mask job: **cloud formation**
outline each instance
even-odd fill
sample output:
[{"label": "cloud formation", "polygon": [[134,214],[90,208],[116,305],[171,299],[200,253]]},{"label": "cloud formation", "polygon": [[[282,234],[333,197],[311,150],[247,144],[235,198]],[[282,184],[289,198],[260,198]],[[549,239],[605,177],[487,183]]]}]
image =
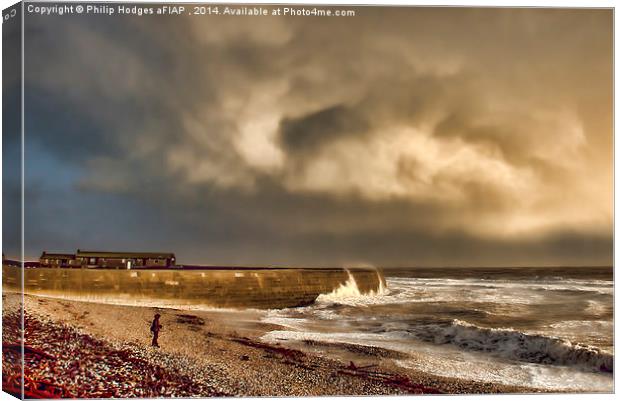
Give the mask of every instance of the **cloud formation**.
[{"label": "cloud formation", "polygon": [[[274,17],[246,18],[220,17],[207,20],[179,17],[28,17],[26,40],[27,163],[29,167],[31,255],[43,249],[104,248],[164,248],[176,251],[183,262],[328,265],[361,261],[381,265],[597,264],[612,263],[612,11],[604,10],[528,9],[389,8],[363,7],[349,19]],[[51,239],[59,222],[68,229]]]}]

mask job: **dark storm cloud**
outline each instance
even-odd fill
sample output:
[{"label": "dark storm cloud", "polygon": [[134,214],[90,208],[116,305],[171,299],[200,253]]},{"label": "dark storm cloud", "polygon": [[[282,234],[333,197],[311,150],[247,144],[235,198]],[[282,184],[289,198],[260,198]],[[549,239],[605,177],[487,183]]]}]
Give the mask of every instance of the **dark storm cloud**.
[{"label": "dark storm cloud", "polygon": [[281,121],[281,128],[280,139],[285,149],[291,152],[311,152],[319,147],[324,143],[336,139],[341,135],[363,135],[368,127],[368,123],[360,116],[356,114],[344,105],[335,105],[298,118],[286,118]]},{"label": "dark storm cloud", "polygon": [[239,25],[237,17],[203,20],[161,17],[29,17],[26,28],[27,144],[28,185],[33,192],[27,224],[31,257],[43,249],[71,250],[75,248],[160,249],[176,251],[183,262],[331,265],[345,263],[371,263],[379,265],[564,264],[611,263],[611,12],[607,10],[360,8],[353,19],[256,18]]}]

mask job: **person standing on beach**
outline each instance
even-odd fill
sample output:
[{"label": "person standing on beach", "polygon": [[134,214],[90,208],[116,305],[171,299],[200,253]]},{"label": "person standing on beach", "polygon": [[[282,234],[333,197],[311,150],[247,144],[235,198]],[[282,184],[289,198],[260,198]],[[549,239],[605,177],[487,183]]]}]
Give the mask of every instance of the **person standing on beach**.
[{"label": "person standing on beach", "polygon": [[158,340],[159,331],[160,331],[163,326],[161,325],[159,321],[160,317],[160,314],[155,314],[154,319],[153,321],[150,329],[153,335],[152,344],[152,346],[157,347],[159,347]]}]

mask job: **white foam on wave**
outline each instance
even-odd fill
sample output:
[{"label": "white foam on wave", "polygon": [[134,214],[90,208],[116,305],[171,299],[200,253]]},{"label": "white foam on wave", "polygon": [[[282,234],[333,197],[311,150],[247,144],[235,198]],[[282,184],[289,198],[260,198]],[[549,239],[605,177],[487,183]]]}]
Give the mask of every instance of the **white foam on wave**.
[{"label": "white foam on wave", "polygon": [[267,315],[261,319],[262,322],[272,324],[293,329],[294,330],[302,330],[308,322],[308,320],[304,318],[293,318],[289,317],[279,316],[274,313],[270,311]]},{"label": "white foam on wave", "polygon": [[537,334],[547,335],[551,334],[558,337],[567,339],[572,342],[581,343],[592,344],[598,347],[603,351],[609,353],[613,353],[613,321],[603,320],[568,320],[560,322],[549,324],[537,330]]},{"label": "white foam on wave", "polygon": [[316,302],[319,303],[336,303],[359,306],[366,304],[381,303],[386,299],[380,300],[378,298],[389,295],[389,290],[383,280],[379,272],[377,270],[378,287],[376,291],[372,290],[366,293],[362,293],[359,288],[355,278],[347,268],[346,271],[348,275],[347,280],[331,292],[327,294],[322,294],[317,297]]},{"label": "white foam on wave", "polygon": [[540,304],[546,300],[550,294],[560,291],[576,291],[611,296],[613,292],[613,283],[601,280],[569,280],[565,281],[549,280],[545,281],[519,280],[450,279],[398,277],[390,277],[387,281],[392,291],[391,303],[397,303],[452,302],[461,302],[465,301],[476,302],[503,303],[526,305]]},{"label": "white foam on wave", "polygon": [[612,311],[612,307],[610,304],[609,306],[604,304],[604,303],[593,300],[588,300],[587,302],[587,306],[585,310],[587,312],[595,316],[598,316]]},{"label": "white foam on wave", "polygon": [[391,303],[395,304],[412,303],[455,302],[462,302],[466,301],[474,302],[504,303],[530,305],[541,302],[544,298],[544,294],[529,293],[524,297],[518,287],[512,291],[504,291],[488,286],[477,286],[463,280],[447,280],[425,279],[403,278],[388,278],[388,282],[391,296],[382,299],[383,303]]},{"label": "white foam on wave", "polygon": [[453,344],[463,349],[493,353],[507,359],[534,363],[572,366],[595,371],[611,372],[613,368],[613,355],[591,346],[572,343],[568,340],[540,335],[522,333],[516,330],[505,328],[484,328],[456,319],[449,325],[431,325],[416,327],[410,330],[417,338],[437,344]]},{"label": "white foam on wave", "polygon": [[[577,331],[586,331],[588,330],[596,332],[604,331],[613,331],[613,321],[601,320],[586,321],[580,320],[568,320],[564,321],[555,323],[549,325],[549,328],[556,330],[569,330],[574,332]],[[597,330],[593,330],[594,327]]]},{"label": "white foam on wave", "polygon": [[457,279],[437,278],[423,278],[395,277],[389,279],[397,285],[412,286],[430,288],[439,288],[454,287],[461,288],[466,287],[478,289],[509,289],[532,290],[573,291],[592,292],[605,295],[609,295],[613,294],[613,281],[603,280],[568,280],[548,279],[526,280],[495,280],[472,278]]},{"label": "white foam on wave", "polygon": [[411,358],[393,360],[396,364],[406,368],[418,370],[439,376],[498,383],[510,385],[527,386],[551,390],[588,391],[592,392],[609,391],[613,390],[613,376],[589,372],[577,371],[569,367],[528,363],[517,363],[499,360],[479,353],[475,354],[444,347],[439,345],[412,342],[410,334],[405,331],[396,331],[382,334],[351,332],[336,332],[328,333],[320,332],[279,330],[270,332],[261,337],[262,341],[273,343],[284,341],[294,341],[312,340],[328,343],[344,343],[380,347],[409,354]]},{"label": "white foam on wave", "polygon": [[440,376],[457,378],[469,380],[499,383],[507,385],[524,386],[549,390],[591,392],[608,392],[613,390],[613,379],[611,375],[603,376],[597,373],[576,371],[568,367],[560,366],[548,366],[532,364],[512,364],[489,359],[460,358],[452,356],[435,356],[427,353],[418,355],[414,358],[407,360],[396,360],[396,364],[403,367],[422,371]]},{"label": "white foam on wave", "polygon": [[[509,328],[483,328],[455,318],[450,324],[441,323],[412,326],[402,322],[388,322],[382,325],[383,332],[379,333],[359,332],[347,333],[343,334],[349,343],[354,340],[383,340],[411,342],[417,340],[440,346],[447,345],[455,346],[465,351],[474,351],[505,359],[509,361],[573,367],[584,371],[613,372],[613,354],[593,346],[578,344],[565,339],[532,333],[525,333]],[[304,318],[298,318],[284,315],[277,311],[273,311],[262,321],[276,324],[294,330],[285,333],[288,339],[305,339],[311,334],[315,339],[330,340],[341,337],[338,333],[331,332],[313,333],[311,322]],[[282,335],[281,330],[266,334],[266,339],[273,335]],[[330,314],[327,320],[333,320],[334,316]],[[340,329],[346,325],[339,324]]]},{"label": "white foam on wave", "polygon": [[334,343],[345,342],[349,344],[362,345],[370,345],[369,342],[374,341],[381,342],[386,340],[385,336],[381,334],[367,333],[343,332],[336,332],[328,333],[320,332],[300,331],[276,330],[267,333],[260,338],[263,341],[272,343],[283,340],[294,341],[312,340],[330,343]]}]

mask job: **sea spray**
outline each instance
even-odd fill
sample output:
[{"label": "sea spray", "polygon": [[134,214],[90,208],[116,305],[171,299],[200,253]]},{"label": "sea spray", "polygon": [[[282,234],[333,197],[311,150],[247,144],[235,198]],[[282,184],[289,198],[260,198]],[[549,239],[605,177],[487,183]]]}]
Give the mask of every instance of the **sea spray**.
[{"label": "sea spray", "polygon": [[378,292],[377,295],[388,295],[389,291],[387,287],[387,283],[385,282],[385,278],[381,275],[379,271],[377,269],[377,278],[379,282]]},{"label": "sea spray", "polygon": [[317,299],[317,303],[339,303],[355,305],[359,305],[367,303],[373,303],[378,297],[386,295],[389,293],[385,280],[382,276],[380,272],[376,269],[377,280],[378,282],[376,287],[366,292],[361,291],[355,278],[349,269],[345,269],[347,274],[347,280],[331,292],[326,294],[321,294]]},{"label": "sea spray", "polygon": [[347,280],[334,290],[328,294],[323,294],[319,296],[320,299],[325,300],[334,300],[352,298],[357,297],[362,295],[355,279],[348,269],[346,271],[348,276]]}]

